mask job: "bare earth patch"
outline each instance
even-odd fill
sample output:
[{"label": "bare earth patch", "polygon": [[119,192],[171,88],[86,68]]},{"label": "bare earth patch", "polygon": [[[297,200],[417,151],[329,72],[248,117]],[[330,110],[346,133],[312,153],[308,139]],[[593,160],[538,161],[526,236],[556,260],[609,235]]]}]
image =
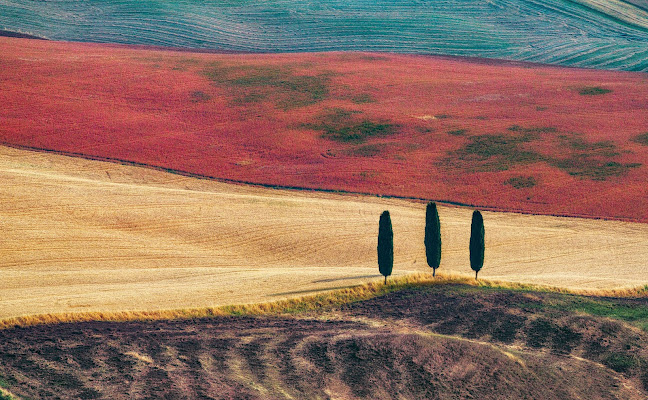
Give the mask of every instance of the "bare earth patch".
[{"label": "bare earth patch", "polygon": [[167,399],[186,398],[229,399],[330,398],[363,399],[532,398],[537,400],[597,399],[644,400],[648,389],[648,375],[644,366],[648,359],[648,335],[627,323],[573,310],[561,309],[559,305],[602,302],[646,310],[646,299],[599,299],[548,293],[471,287],[463,285],[434,285],[400,290],[369,300],[311,314],[267,317],[223,317],[189,320],[142,322],[95,322],[47,325],[0,331],[0,380],[12,393],[29,398],[92,399]]}]

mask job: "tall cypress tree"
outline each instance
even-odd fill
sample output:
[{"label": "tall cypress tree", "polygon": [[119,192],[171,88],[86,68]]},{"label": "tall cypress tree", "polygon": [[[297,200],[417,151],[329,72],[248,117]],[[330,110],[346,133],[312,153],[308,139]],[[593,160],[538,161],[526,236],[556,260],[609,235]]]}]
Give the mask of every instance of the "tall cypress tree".
[{"label": "tall cypress tree", "polygon": [[433,276],[435,276],[436,269],[439,268],[441,259],[441,246],[442,248],[440,225],[440,221],[436,205],[434,202],[428,202],[426,209],[426,220],[424,245],[425,243],[427,262],[429,267],[433,268]]},{"label": "tall cypress tree", "polygon": [[472,215],[470,243],[469,247],[470,251],[470,261],[471,267],[475,272],[475,280],[479,272],[483,266],[485,249],[485,233],[482,214],[479,211],[475,210]]},{"label": "tall cypress tree", "polygon": [[377,250],[379,270],[382,275],[385,276],[385,283],[386,285],[388,275],[390,277],[393,267],[393,232],[389,211],[385,211],[380,215],[379,226],[378,241]]}]

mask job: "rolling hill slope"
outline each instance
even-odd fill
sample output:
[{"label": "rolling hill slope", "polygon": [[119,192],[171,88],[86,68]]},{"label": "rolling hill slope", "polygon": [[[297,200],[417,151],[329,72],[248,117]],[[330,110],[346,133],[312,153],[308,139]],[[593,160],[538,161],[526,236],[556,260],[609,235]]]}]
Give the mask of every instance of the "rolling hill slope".
[{"label": "rolling hill slope", "polygon": [[464,285],[431,285],[400,290],[364,301],[345,304],[335,309],[321,309],[316,313],[297,313],[256,317],[236,316],[168,321],[95,322],[58,324],[0,330],[0,381],[3,389],[23,398],[90,399],[317,399],[452,399],[617,400],[644,400],[648,391],[648,334],[626,320],[613,319],[578,309],[561,309],[562,304],[600,305],[609,310],[630,310],[646,319],[646,298],[632,299],[595,298],[528,291],[468,287]]},{"label": "rolling hill slope", "polygon": [[[4,280],[0,288],[0,318],[32,314],[95,311],[158,310],[268,301],[354,285],[373,280],[381,281],[376,262],[376,237],[380,212],[390,209],[395,233],[395,275],[432,271],[426,264],[423,244],[425,204],[401,200],[297,191],[282,191],[189,178],[149,169],[11,149],[0,147],[0,221],[3,233],[0,239],[0,271]],[[633,287],[648,283],[648,268],[645,263],[647,224],[486,212],[485,220],[487,244],[486,263],[480,277],[587,289]],[[467,260],[471,209],[440,206],[444,250],[441,271],[472,274]]]},{"label": "rolling hill slope", "polygon": [[344,51],[381,51],[405,53],[431,53],[511,59],[587,67],[648,71],[648,13],[641,2],[626,2],[619,0],[521,0],[469,1],[455,0],[433,1],[410,0],[402,1],[329,0],[314,2],[304,2],[292,0],[241,1],[221,0],[202,2],[187,0],[141,1],[136,0],[116,1],[35,1],[1,0],[0,5],[0,29],[12,30],[57,40],[156,45],[210,49],[261,52]]},{"label": "rolling hill slope", "polygon": [[642,73],[573,69],[513,63],[489,63],[453,58],[364,53],[332,53],[265,55],[204,54],[20,39],[0,38],[0,104],[0,141],[5,143],[128,161],[224,179],[263,184],[442,200],[497,210],[629,220],[648,222],[648,199],[644,190],[648,177],[648,75]]}]

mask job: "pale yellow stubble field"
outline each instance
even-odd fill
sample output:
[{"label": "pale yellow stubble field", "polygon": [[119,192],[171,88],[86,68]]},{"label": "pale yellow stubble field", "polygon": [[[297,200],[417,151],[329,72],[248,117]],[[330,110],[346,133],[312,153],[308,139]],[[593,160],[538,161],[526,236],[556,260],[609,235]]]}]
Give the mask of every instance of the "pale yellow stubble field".
[{"label": "pale yellow stubble field", "polygon": [[[269,301],[382,279],[378,273],[375,248],[379,214],[386,209],[390,211],[394,228],[395,258],[394,275],[431,271],[426,265],[423,238],[425,204],[406,201],[358,196],[264,189],[182,177],[152,170],[0,147],[0,275],[0,318],[31,314],[93,311],[154,310]],[[630,223],[485,212],[486,260],[480,277],[588,289],[628,287],[648,284],[648,225]],[[472,274],[467,260],[471,209],[440,206],[443,240],[442,271]]]}]

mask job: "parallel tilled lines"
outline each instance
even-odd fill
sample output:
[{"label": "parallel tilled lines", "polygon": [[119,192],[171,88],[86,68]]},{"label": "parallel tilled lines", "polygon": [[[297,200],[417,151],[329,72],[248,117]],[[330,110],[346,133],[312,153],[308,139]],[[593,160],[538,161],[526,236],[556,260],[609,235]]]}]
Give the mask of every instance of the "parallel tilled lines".
[{"label": "parallel tilled lines", "polygon": [[[314,4],[292,1],[257,2],[242,5],[223,0],[207,4],[185,0],[173,0],[161,6],[133,0],[110,2],[101,8],[88,6],[86,2],[67,0],[49,2],[2,0],[0,4],[0,25],[6,28],[64,40],[125,43],[268,52],[321,51],[343,50],[390,51],[409,53],[435,53],[529,60],[570,65],[617,69],[646,70],[647,55],[642,56],[643,61],[631,62],[626,60],[642,50],[648,37],[648,14],[628,4],[582,0],[582,4],[563,0],[495,0],[491,2],[469,2],[454,0],[423,2],[417,0],[369,2],[330,0]],[[599,49],[602,58],[579,57],[581,45]],[[551,57],[546,54],[562,46],[561,56]],[[564,46],[565,37],[574,39],[572,46]],[[536,43],[532,49],[527,48],[529,43]]]}]

